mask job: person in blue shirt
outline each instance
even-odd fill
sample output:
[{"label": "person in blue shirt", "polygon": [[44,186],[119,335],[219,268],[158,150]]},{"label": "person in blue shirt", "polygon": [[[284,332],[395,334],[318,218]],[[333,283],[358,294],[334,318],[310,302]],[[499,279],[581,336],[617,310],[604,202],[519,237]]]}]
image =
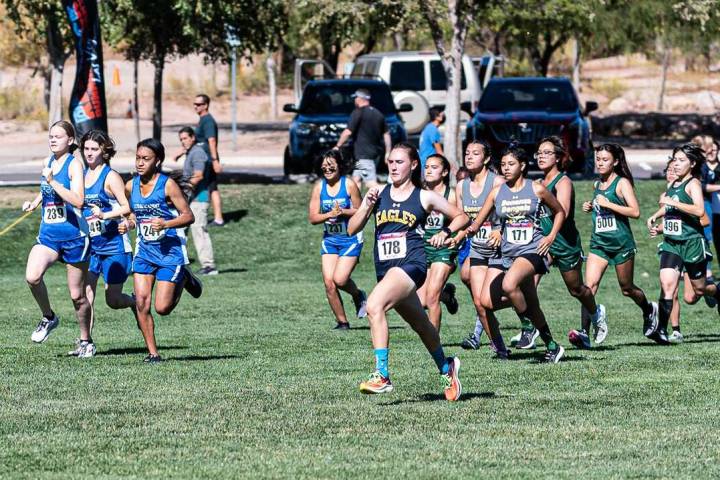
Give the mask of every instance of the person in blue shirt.
[{"label": "person in blue shirt", "polygon": [[442,137],[439,131],[439,126],[443,124],[445,120],[445,113],[440,108],[434,107],[429,110],[430,117],[430,121],[421,132],[419,144],[419,151],[421,162],[421,170],[424,174],[425,167],[425,163],[428,157],[435,154],[444,155],[442,144]]}]

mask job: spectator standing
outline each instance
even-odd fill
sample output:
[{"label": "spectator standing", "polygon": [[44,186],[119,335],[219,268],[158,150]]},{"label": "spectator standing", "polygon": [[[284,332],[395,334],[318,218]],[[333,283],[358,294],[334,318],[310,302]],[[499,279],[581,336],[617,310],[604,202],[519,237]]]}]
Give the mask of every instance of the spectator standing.
[{"label": "spectator standing", "polygon": [[445,114],[440,108],[434,107],[429,110],[430,121],[423,129],[420,136],[419,147],[419,151],[421,163],[421,170],[424,175],[426,159],[432,155],[443,155],[442,137],[438,128],[445,122]]},{"label": "spectator standing", "polygon": [[205,94],[200,94],[196,96],[193,104],[196,112],[199,117],[198,127],[195,130],[196,142],[203,148],[210,159],[212,168],[210,169],[208,179],[208,190],[213,211],[214,219],[209,225],[221,227],[225,224],[222,211],[222,201],[218,187],[217,174],[221,173],[222,169],[219,158],[218,151],[218,127],[216,121],[209,112],[210,98]]},{"label": "spectator standing", "polygon": [[354,158],[356,163],[355,169],[352,174],[353,179],[360,189],[362,181],[368,189],[378,186],[377,179],[377,165],[381,159],[385,160],[391,149],[392,145],[390,134],[384,115],[370,104],[371,96],[369,90],[360,88],[352,95],[355,100],[355,108],[352,113],[346,129],[342,132],[334,149],[339,149],[352,137]]},{"label": "spectator standing", "polygon": [[[720,220],[720,164],[718,161],[718,149],[720,145],[711,135],[700,135],[693,138],[691,142],[703,148],[705,160],[701,167],[701,176],[700,178],[703,191],[705,212],[711,220],[711,225],[704,228],[704,235],[709,243],[713,243],[716,251],[716,255],[720,255]],[[711,282],[713,279],[711,262],[708,262],[706,276]]]},{"label": "spectator standing", "polygon": [[183,127],[179,132],[179,138],[186,155],[183,171],[183,183],[192,185],[192,193],[189,206],[195,218],[195,222],[190,227],[198,258],[202,268],[197,272],[203,275],[217,275],[218,271],[215,264],[213,246],[207,227],[209,201],[208,178],[208,173],[212,168],[211,162],[205,151],[196,141],[196,135],[191,127]]}]

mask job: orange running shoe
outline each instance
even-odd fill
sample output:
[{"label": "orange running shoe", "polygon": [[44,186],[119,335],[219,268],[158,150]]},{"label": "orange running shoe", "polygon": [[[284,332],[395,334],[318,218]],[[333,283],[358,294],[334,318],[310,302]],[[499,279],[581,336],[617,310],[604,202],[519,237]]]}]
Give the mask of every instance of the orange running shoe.
[{"label": "orange running shoe", "polygon": [[383,376],[379,371],[375,371],[370,376],[368,380],[360,383],[359,388],[362,393],[371,394],[389,393],[393,390],[393,386],[389,379]]},{"label": "orange running shoe", "polygon": [[462,386],[459,378],[460,362],[459,357],[452,357],[448,359],[449,365],[448,373],[442,375],[444,386],[444,390],[445,396],[448,401],[457,401],[460,397],[462,393]]}]

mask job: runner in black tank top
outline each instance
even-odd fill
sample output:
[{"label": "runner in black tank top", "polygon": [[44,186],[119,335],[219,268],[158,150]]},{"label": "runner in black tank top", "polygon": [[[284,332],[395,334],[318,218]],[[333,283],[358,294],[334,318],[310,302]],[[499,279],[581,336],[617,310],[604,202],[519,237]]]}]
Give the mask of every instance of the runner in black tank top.
[{"label": "runner in black tank top", "polygon": [[[471,251],[468,259],[462,267],[461,277],[470,290],[476,312],[475,329],[461,344],[463,349],[479,349],[482,332],[487,330],[491,348],[500,359],[506,359],[509,353],[505,345],[498,322],[493,312],[484,308],[481,301],[481,294],[488,271],[501,263],[497,248],[488,247],[486,242],[481,242],[478,234],[468,238],[466,230],[461,230],[455,241],[460,242],[464,239],[471,243]],[[457,206],[463,209],[472,220],[481,209],[493,188],[504,183],[504,179],[491,170],[492,153],[488,144],[474,141],[467,145],[465,163],[471,174],[471,178],[459,183],[456,188]],[[491,236],[488,230],[492,230],[493,226],[486,223],[483,238]]]},{"label": "runner in black tank top", "polygon": [[367,381],[360,383],[360,390],[364,393],[386,393],[392,391],[388,368],[388,352],[389,336],[386,312],[392,308],[416,331],[431,354],[442,376],[446,400],[456,401],[461,395],[461,386],[458,374],[461,361],[456,357],[445,357],[438,332],[430,322],[417,296],[416,289],[424,282],[426,264],[422,238],[416,228],[422,224],[430,211],[435,210],[451,219],[450,224],[432,238],[430,242],[435,247],[450,243],[450,236],[467,223],[468,219],[459,209],[434,192],[420,190],[420,163],[417,151],[411,144],[397,144],[388,157],[389,183],[380,190],[375,188],[369,190],[360,207],[348,223],[348,235],[355,235],[362,230],[371,216],[375,217],[375,260],[378,283],[368,297],[367,308],[376,363],[376,369]]},{"label": "runner in black tank top", "polygon": [[[533,182],[525,177],[528,165],[527,155],[524,150],[516,146],[510,146],[502,154],[501,169],[506,182],[492,190],[484,206],[467,230],[474,234],[494,211],[503,223],[502,250],[503,260],[507,268],[506,273],[493,269],[489,270],[481,296],[482,305],[489,310],[498,310],[512,305],[519,316],[528,318],[533,324],[546,345],[545,362],[558,363],[564,354],[564,348],[554,341],[539,302],[534,276],[546,272],[545,258],[563,223],[566,214],[556,198],[539,182]],[[553,227],[547,236],[543,236],[536,221],[541,202],[548,206],[554,215]]]}]

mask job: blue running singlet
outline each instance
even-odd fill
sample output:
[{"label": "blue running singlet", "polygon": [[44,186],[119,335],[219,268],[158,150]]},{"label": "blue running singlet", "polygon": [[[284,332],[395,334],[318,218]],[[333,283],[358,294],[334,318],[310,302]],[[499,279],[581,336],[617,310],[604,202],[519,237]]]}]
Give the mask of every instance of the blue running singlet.
[{"label": "blue running singlet", "polygon": [[[347,178],[343,176],[339,179],[340,185],[338,192],[335,196],[331,196],[327,190],[328,185],[326,179],[322,179],[320,195],[320,205],[321,213],[327,213],[333,210],[336,201],[340,208],[347,209],[352,208],[352,200],[346,186]],[[349,221],[348,217],[344,216],[326,220],[324,224],[324,231],[323,238],[331,237],[341,237],[350,238],[356,242],[363,243],[362,231],[352,237],[348,237],[347,230],[347,226]]]},{"label": "blue running singlet", "polygon": [[[78,239],[87,235],[88,226],[80,210],[66,203],[53,189],[47,182],[44,176],[41,181],[42,207],[42,219],[39,231],[38,239],[53,242]],[[71,189],[71,181],[69,175],[69,166],[74,159],[73,155],[68,154],[59,172],[53,178],[67,189]],[[48,168],[51,168],[56,159],[53,154],[48,164]]]},{"label": "blue running singlet", "polygon": [[85,204],[82,212],[87,221],[92,253],[110,255],[132,252],[129,236],[118,232],[118,219],[102,220],[93,216],[92,207],[97,206],[104,212],[111,212],[115,206],[119,205],[116,199],[108,194],[105,189],[105,184],[107,177],[112,170],[108,165],[102,165],[102,170],[94,184],[85,188]]},{"label": "blue running singlet", "polygon": [[176,209],[169,206],[166,198],[165,187],[169,178],[166,174],[159,173],[153,191],[145,198],[140,191],[140,177],[136,176],[133,180],[130,201],[131,207],[137,219],[137,237],[135,257],[159,266],[184,265],[188,263],[186,247],[186,238],[184,229],[171,228],[158,231],[151,228],[151,219],[158,218],[165,220],[171,220],[178,216]]}]

